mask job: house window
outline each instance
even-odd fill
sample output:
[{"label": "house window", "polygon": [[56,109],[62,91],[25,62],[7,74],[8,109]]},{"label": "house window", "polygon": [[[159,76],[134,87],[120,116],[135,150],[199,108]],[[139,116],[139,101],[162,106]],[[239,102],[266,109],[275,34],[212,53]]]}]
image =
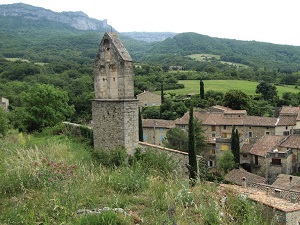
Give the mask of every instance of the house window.
[{"label": "house window", "polygon": [[225,126],[224,124],[223,129],[226,130],[226,125]]},{"label": "house window", "polygon": [[214,133],[212,133],[212,137],[215,137],[217,135]]},{"label": "house window", "polygon": [[210,151],[210,155],[215,155],[215,149],[211,149]]},{"label": "house window", "polygon": [[162,128],[160,128],[160,132],[163,132],[164,129]]},{"label": "house window", "polygon": [[221,150],[223,150],[224,151],[229,149],[228,145],[222,144],[221,146]]},{"label": "house window", "polygon": [[289,135],[289,131],[284,131],[283,134],[284,136],[288,136]]},{"label": "house window", "polygon": [[286,126],[286,131],[288,128],[288,126]]},{"label": "house window", "polygon": [[211,126],[211,131],[216,131],[216,126],[214,125]]},{"label": "house window", "polygon": [[269,127],[266,127],[266,129],[269,129]]},{"label": "house window", "polygon": [[249,127],[250,130],[252,127]]},{"label": "house window", "polygon": [[272,165],[281,165],[281,159],[273,158],[272,159]]},{"label": "house window", "polygon": [[249,157],[248,156],[248,154],[244,153],[243,153],[242,157],[245,158]]},{"label": "house window", "polygon": [[271,133],[267,131],[266,134],[267,135],[269,135]]},{"label": "house window", "polygon": [[145,134],[143,134],[143,141],[146,141],[147,139],[147,135]]},{"label": "house window", "polygon": [[215,165],[215,161],[210,160],[209,162],[208,160],[208,167],[214,167]]},{"label": "house window", "polygon": [[253,133],[251,132],[247,133],[249,134],[249,137],[250,139],[253,135]]},{"label": "house window", "polygon": [[258,165],[258,157],[259,156],[255,155],[255,165]]},{"label": "house window", "polygon": [[160,135],[160,140],[164,140],[164,136]]}]

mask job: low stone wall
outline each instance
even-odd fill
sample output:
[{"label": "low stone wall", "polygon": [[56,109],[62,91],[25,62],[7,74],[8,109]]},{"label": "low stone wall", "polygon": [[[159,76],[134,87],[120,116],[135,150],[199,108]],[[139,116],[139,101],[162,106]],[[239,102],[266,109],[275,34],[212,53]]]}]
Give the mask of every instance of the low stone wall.
[{"label": "low stone wall", "polygon": [[[172,157],[178,164],[177,174],[184,175],[188,176],[189,172],[187,166],[189,161],[189,157],[187,152],[184,152],[173,149],[167,148],[160,146],[155,145],[144,142],[139,142],[139,147],[144,151],[154,151],[159,154],[164,153],[166,153]],[[197,157],[198,162],[201,158],[201,156],[197,156]]]},{"label": "low stone wall", "polygon": [[247,186],[252,187],[269,194],[270,195],[275,197],[279,197],[284,199],[288,201],[291,201],[299,203],[300,201],[300,192],[298,191],[282,189],[279,189],[275,187],[266,184],[252,183],[248,183]]}]

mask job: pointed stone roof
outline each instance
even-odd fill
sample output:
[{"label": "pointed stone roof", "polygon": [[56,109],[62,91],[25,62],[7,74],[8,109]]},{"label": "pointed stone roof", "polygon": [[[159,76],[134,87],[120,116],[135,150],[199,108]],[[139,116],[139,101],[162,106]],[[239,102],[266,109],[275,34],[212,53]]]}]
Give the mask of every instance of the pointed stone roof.
[{"label": "pointed stone roof", "polygon": [[125,47],[120,40],[116,33],[111,32],[107,32],[105,33],[100,45],[106,40],[104,39],[110,39],[113,45],[121,58],[122,59],[125,61],[132,61],[132,59],[130,55]]}]

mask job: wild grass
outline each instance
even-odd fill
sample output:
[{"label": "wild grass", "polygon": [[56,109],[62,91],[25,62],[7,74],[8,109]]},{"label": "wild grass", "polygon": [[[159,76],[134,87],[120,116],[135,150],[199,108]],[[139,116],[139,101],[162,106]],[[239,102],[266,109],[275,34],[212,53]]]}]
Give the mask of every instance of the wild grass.
[{"label": "wild grass", "polygon": [[[205,91],[211,90],[216,91],[218,91],[224,93],[232,89],[235,89],[240,90],[249,95],[257,95],[255,94],[256,86],[260,83],[256,82],[240,80],[204,80]],[[175,93],[179,95],[194,94],[199,94],[199,80],[181,80],[177,83],[185,85],[184,89],[168,90],[165,91],[165,93]],[[276,86],[278,93],[279,96],[283,96],[281,95],[285,92],[299,93],[299,89],[295,89],[295,86],[291,85],[285,85],[281,86]]]},{"label": "wild grass", "polygon": [[[189,185],[188,176],[176,176],[173,172],[177,165],[171,157],[163,154],[157,155],[152,152],[139,152],[134,156],[124,157],[124,149],[117,149],[111,150],[112,157],[102,150],[97,150],[97,153],[89,146],[65,135],[29,135],[14,132],[0,141],[0,224],[84,224],[118,224],[122,225],[133,224],[185,225],[200,224],[271,224],[271,221],[264,217],[262,207],[250,201],[239,198],[234,193],[228,193],[229,201],[224,207],[220,203],[220,194],[216,183],[199,182],[192,190]],[[78,210],[102,209],[106,207],[110,209],[121,208],[126,214],[109,210],[99,214],[78,215]]]}]

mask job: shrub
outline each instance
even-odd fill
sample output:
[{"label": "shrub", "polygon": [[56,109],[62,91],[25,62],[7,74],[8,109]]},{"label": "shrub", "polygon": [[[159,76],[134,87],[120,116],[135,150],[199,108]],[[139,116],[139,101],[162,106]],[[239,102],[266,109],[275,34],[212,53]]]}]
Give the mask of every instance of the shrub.
[{"label": "shrub", "polygon": [[121,147],[120,148],[116,148],[112,150],[108,150],[100,149],[92,150],[92,157],[95,161],[95,162],[100,164],[106,167],[110,167],[110,168],[122,166],[127,164],[127,160],[128,156],[125,148]]},{"label": "shrub", "polygon": [[81,225],[100,225],[98,224],[105,225],[130,225],[130,222],[128,218],[126,219],[120,214],[115,213],[111,211],[106,211],[99,214],[91,214],[84,216],[80,218],[79,223]]}]

